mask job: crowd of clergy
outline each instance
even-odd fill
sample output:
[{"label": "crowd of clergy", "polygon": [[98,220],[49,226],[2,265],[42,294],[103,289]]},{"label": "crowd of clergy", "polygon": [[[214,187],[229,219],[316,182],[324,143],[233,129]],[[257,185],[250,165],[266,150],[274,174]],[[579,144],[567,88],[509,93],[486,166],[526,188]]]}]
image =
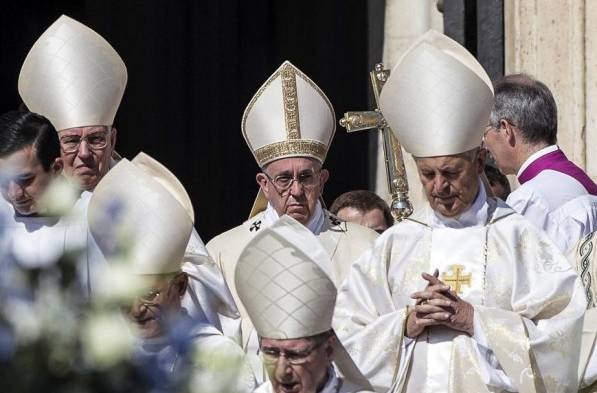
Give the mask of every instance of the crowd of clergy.
[{"label": "crowd of clergy", "polygon": [[[224,392],[330,393],[339,392],[597,392],[597,367],[596,260],[597,186],[557,145],[557,108],[548,86],[528,75],[517,74],[492,82],[481,65],[464,47],[442,34],[430,30],[411,45],[392,70],[379,98],[379,111],[406,152],[414,157],[419,177],[409,180],[412,187],[423,187],[428,204],[416,207],[413,215],[395,223],[385,201],[368,191],[350,192],[338,199],[329,212],[320,202],[325,182],[333,181],[324,165],[337,123],[332,103],[314,81],[287,60],[267,78],[244,109],[240,131],[262,172],[257,173],[258,193],[248,220],[204,243],[194,228],[194,206],[183,185],[169,169],[142,151],[131,160],[119,156],[115,150],[117,131],[113,124],[127,81],[126,65],[109,43],[90,28],[63,15],[36,40],[21,68],[17,87],[26,109],[0,115],[0,176],[2,180],[0,274],[11,269],[44,268],[76,249],[77,278],[83,298],[94,298],[102,272],[128,262],[130,269],[114,269],[118,274],[135,276],[144,285],[122,312],[131,327],[121,331],[137,338],[136,356],[157,359],[154,370],[175,380],[190,369],[204,374],[205,386]],[[62,215],[51,214],[42,203],[50,187],[62,181],[77,187],[77,196]],[[501,173],[516,176],[521,186],[509,193],[509,184],[484,173],[489,154]],[[168,340],[174,330],[184,334],[183,344]],[[187,356],[194,351],[214,354],[210,356]]]}]

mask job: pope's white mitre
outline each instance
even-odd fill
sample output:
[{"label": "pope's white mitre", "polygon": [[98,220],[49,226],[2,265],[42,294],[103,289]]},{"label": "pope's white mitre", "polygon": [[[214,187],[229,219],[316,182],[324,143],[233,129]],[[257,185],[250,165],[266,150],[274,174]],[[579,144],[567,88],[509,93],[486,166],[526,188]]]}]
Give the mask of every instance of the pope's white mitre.
[{"label": "pope's white mitre", "polygon": [[127,81],[127,72],[124,62],[108,42],[94,31],[77,21],[63,15],[54,22],[40,37],[35,43],[24,61],[18,80],[18,89],[21,97],[29,110],[43,115],[49,119],[57,130],[62,130],[77,127],[101,125],[111,126],[121,101]]},{"label": "pope's white mitre", "polygon": [[241,124],[242,133],[260,168],[274,160],[289,157],[308,157],[313,158],[323,163],[334,134],[336,125],[335,116],[332,105],[321,89],[309,78],[289,62],[285,61],[268,79],[257,92],[246,107]]},{"label": "pope's white mitre", "polygon": [[283,216],[271,226],[262,230],[249,242],[240,255],[235,272],[235,283],[239,296],[249,315],[260,337],[278,339],[290,339],[312,336],[330,330],[336,296],[336,288],[325,272],[319,267],[330,263],[329,258],[315,236],[301,224],[288,216]]},{"label": "pope's white mitre", "polygon": [[417,157],[426,157],[458,154],[472,149],[480,145],[493,103],[493,89],[491,81],[484,69],[468,51],[455,41],[440,33],[430,30],[414,43],[399,60],[382,90],[380,97],[380,111],[406,151]]},{"label": "pope's white mitre", "polygon": [[190,199],[183,186],[170,171],[154,159],[144,153],[141,153],[131,161],[123,158],[106,174],[98,184],[92,195],[88,211],[89,228],[93,237],[107,259],[123,258],[132,265],[136,274],[161,274],[179,271],[183,261],[184,253],[192,231],[194,213]]}]

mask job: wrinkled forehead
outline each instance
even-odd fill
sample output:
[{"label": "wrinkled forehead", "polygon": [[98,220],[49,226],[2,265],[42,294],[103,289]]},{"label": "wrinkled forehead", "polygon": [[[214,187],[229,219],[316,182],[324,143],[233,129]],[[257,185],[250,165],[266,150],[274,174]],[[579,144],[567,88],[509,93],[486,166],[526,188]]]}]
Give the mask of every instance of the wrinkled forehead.
[{"label": "wrinkled forehead", "polygon": [[102,132],[108,132],[112,129],[110,126],[96,125],[98,126],[93,126],[77,127],[66,129],[58,131],[59,136],[83,136],[95,133]]},{"label": "wrinkled forehead", "polygon": [[321,169],[322,165],[320,162],[315,159],[308,157],[291,157],[277,160],[270,163],[263,167],[262,170],[266,171],[266,170],[270,173],[277,173],[288,172],[292,173],[299,172],[312,169],[317,170]]}]

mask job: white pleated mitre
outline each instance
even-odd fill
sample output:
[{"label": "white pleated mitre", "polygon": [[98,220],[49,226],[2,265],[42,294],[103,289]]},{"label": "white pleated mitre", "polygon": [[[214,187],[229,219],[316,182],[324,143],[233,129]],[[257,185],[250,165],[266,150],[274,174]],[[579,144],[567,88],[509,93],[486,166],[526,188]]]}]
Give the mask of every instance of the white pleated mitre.
[{"label": "white pleated mitre", "polygon": [[334,110],[329,100],[320,88],[307,76],[286,60],[267,80],[260,88],[248,104],[243,115],[241,126],[242,133],[258,164],[262,167],[274,160],[289,157],[311,157],[322,163],[325,159],[335,131],[336,124]]},{"label": "white pleated mitre", "polygon": [[123,159],[114,166],[98,184],[92,195],[88,210],[89,227],[92,235],[107,259],[125,257],[126,262],[132,264],[135,274],[163,274],[179,271],[183,262],[184,253],[190,237],[193,226],[193,211],[190,199],[183,186],[173,174],[161,164],[144,153],[141,153],[131,161]]},{"label": "white pleated mitre", "polygon": [[455,41],[440,33],[430,30],[417,40],[404,54],[393,69],[380,94],[380,108],[387,122],[406,151],[417,157],[428,157],[458,154],[480,146],[493,102],[493,88],[490,78],[475,58],[463,47]]},{"label": "white pleated mitre", "polygon": [[337,290],[322,266],[330,265],[329,257],[315,236],[300,223],[288,216],[283,216],[270,227],[262,230],[249,242],[240,255],[235,272],[235,283],[238,294],[250,317],[259,336],[274,339],[288,339],[308,337],[330,330]]},{"label": "white pleated mitre", "polygon": [[23,64],[19,75],[18,88],[20,95],[29,110],[41,114],[49,119],[58,131],[75,127],[103,125],[111,126],[121,101],[127,81],[127,71],[124,62],[108,42],[93,30],[73,19],[62,15],[42,34],[32,47]]}]

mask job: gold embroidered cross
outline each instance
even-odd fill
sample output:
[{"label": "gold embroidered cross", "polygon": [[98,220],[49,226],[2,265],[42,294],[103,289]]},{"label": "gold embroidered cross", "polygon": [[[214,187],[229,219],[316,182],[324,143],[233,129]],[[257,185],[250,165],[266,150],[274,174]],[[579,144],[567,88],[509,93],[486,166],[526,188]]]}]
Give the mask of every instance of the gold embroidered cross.
[{"label": "gold embroidered cross", "polygon": [[467,285],[469,288],[471,285],[472,273],[464,274],[463,271],[466,268],[462,265],[456,264],[448,267],[449,271],[452,271],[452,275],[449,275],[444,272],[442,275],[442,280],[446,285],[450,285],[455,291],[458,294],[462,294],[461,289],[461,285]]}]

